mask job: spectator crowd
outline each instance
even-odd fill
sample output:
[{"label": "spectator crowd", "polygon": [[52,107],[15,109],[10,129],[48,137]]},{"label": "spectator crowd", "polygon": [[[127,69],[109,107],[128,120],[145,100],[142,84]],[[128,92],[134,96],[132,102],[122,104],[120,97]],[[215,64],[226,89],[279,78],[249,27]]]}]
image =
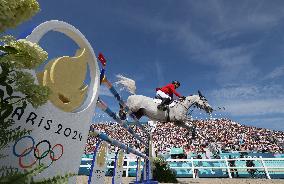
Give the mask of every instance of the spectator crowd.
[{"label": "spectator crowd", "polygon": [[[167,153],[172,148],[182,148],[186,151],[197,152],[202,152],[205,148],[209,148],[215,145],[219,151],[240,151],[263,152],[283,153],[284,132],[248,126],[240,124],[228,119],[222,119],[200,120],[195,120],[192,122],[193,128],[191,133],[187,133],[186,129],[176,126],[172,123],[157,123],[152,131],[153,142],[156,150],[161,154]],[[103,123],[101,124],[92,124],[92,128],[93,128],[105,133],[111,137],[120,141],[132,147],[141,151],[145,149],[143,145],[138,142],[135,138],[119,125],[116,123]],[[92,153],[98,139],[90,134],[86,144],[85,153]],[[133,125],[131,128],[146,141],[146,134],[140,129]]]}]

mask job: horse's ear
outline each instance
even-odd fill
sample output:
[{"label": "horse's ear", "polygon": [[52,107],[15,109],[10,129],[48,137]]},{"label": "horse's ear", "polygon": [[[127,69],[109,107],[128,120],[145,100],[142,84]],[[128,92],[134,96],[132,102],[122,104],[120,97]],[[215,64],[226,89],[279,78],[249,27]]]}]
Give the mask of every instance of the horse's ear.
[{"label": "horse's ear", "polygon": [[203,100],[207,101],[207,98],[206,100],[205,95],[204,97],[200,91],[199,89],[198,91],[199,97]]},{"label": "horse's ear", "polygon": [[203,96],[200,91],[199,89],[198,92],[199,97],[203,97]]}]

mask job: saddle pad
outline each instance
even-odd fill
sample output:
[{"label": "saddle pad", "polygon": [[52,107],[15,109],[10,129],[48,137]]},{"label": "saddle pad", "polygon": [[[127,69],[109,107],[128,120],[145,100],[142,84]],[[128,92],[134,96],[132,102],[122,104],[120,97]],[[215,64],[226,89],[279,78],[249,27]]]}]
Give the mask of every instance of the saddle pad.
[{"label": "saddle pad", "polygon": [[[172,104],[169,104],[169,107],[172,107],[176,105],[177,101],[175,100],[170,103]],[[153,100],[155,103],[159,104],[163,101],[160,99],[153,99]]]}]

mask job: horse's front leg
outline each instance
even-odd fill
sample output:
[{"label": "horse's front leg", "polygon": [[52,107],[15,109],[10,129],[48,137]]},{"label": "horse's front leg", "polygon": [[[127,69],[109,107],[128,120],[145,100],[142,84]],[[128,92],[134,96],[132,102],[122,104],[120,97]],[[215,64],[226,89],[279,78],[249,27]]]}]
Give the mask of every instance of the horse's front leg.
[{"label": "horse's front leg", "polygon": [[121,120],[125,120],[126,118],[126,116],[127,114],[122,105],[120,105],[119,116]]},{"label": "horse's front leg", "polygon": [[188,121],[186,121],[185,120],[184,125],[187,130],[186,136],[187,135],[188,137],[191,132],[192,134],[193,128],[194,126]]},{"label": "horse's front leg", "polygon": [[191,138],[193,138],[193,133],[194,127],[191,123],[190,125],[190,121],[183,121],[185,122],[181,121],[177,121],[179,122],[175,122],[176,125],[180,127],[185,128],[187,131],[185,135],[187,138],[189,142],[190,143],[191,143],[191,139],[189,139],[189,135],[191,134],[192,135]]}]

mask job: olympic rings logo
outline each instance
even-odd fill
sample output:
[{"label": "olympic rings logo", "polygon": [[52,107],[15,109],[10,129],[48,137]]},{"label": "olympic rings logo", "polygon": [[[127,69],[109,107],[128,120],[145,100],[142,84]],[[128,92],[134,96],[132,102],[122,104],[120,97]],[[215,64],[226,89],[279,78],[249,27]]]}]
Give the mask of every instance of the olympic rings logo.
[{"label": "olympic rings logo", "polygon": [[[63,153],[63,145],[61,144],[56,144],[52,147],[49,141],[47,140],[43,140],[38,143],[35,146],[35,141],[33,137],[29,136],[24,136],[15,141],[15,143],[13,146],[13,154],[17,157],[19,158],[19,166],[22,168],[29,168],[36,164],[36,163],[38,160],[40,165],[41,160],[45,158],[49,155],[51,162],[47,167],[49,167],[53,162],[58,160],[62,157]],[[29,147],[25,149],[19,153],[16,152],[16,147],[19,142],[23,140],[24,139],[30,139],[31,143],[32,141],[32,146]],[[24,164],[23,162],[23,158],[28,155],[32,153],[33,152],[34,159],[31,163],[27,164]],[[39,146],[43,144],[46,144],[48,147],[48,149],[41,154],[40,155]],[[56,156],[55,158],[55,154],[54,150],[57,148],[58,148],[61,150],[59,156]]]}]

